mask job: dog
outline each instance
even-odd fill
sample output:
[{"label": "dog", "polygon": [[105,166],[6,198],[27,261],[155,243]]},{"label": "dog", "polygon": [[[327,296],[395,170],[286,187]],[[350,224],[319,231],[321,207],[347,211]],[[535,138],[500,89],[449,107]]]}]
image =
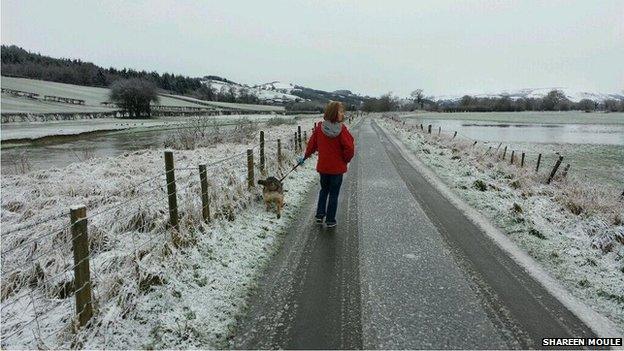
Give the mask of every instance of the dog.
[{"label": "dog", "polygon": [[270,204],[274,202],[276,206],[277,218],[281,218],[281,210],[284,204],[284,194],[283,186],[281,181],[274,177],[269,177],[264,180],[258,180],[258,184],[263,185],[263,198],[266,206],[266,210],[270,212]]}]

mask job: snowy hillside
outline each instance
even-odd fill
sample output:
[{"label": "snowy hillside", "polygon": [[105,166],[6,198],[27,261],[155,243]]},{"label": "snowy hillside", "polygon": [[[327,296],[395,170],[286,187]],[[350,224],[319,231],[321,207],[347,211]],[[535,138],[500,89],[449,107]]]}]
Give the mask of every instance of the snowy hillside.
[{"label": "snowy hillside", "polygon": [[301,91],[301,88],[294,85],[290,83],[285,83],[277,81],[267,83],[254,86],[254,88],[276,92],[286,94],[291,94],[295,91]]},{"label": "snowy hillside", "polygon": [[329,100],[339,100],[350,105],[359,106],[365,99],[361,96],[353,93],[349,90],[337,90],[332,92],[313,89],[291,83],[287,83],[276,81],[253,86],[215,79],[205,78],[202,83],[209,85],[218,92],[228,93],[232,88],[237,96],[243,93],[251,94],[259,98],[262,103],[277,104],[284,104],[292,102],[313,102],[318,103],[322,106]]},{"label": "snowy hillside", "polygon": [[[583,99],[589,99],[598,102],[602,102],[609,99],[620,100],[624,100],[624,92],[618,93],[607,93],[581,92],[562,87],[551,87],[549,88],[529,88],[510,91],[504,91],[499,93],[467,94],[474,97],[483,98],[499,98],[508,95],[511,99],[530,98],[543,98],[551,91],[556,89],[562,91],[571,102],[578,102]],[[441,95],[432,97],[433,100],[454,101],[460,100],[463,96],[455,95]]]},{"label": "snowy hillside", "polygon": [[268,83],[255,86],[250,86],[236,83],[210,79],[205,79],[202,83],[208,85],[216,91],[224,93],[229,92],[231,88],[238,97],[241,93],[245,93],[253,95],[259,98],[262,102],[275,103],[279,104],[283,103],[304,101],[303,98],[290,94],[296,88],[291,84],[286,84],[278,82]]}]

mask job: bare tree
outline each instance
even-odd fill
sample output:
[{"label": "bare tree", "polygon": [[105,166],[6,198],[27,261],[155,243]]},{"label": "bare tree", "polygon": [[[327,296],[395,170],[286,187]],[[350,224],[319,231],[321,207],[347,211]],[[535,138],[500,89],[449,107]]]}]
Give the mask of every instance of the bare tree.
[{"label": "bare tree", "polygon": [[155,85],[151,82],[143,79],[135,78],[129,79],[121,79],[114,82],[111,87],[110,96],[110,100],[112,101],[121,108],[128,111],[131,117],[135,117],[137,118],[145,114],[149,117],[151,113],[150,103],[159,101]]},{"label": "bare tree", "polygon": [[422,109],[423,107],[423,97],[424,97],[423,93],[423,89],[416,89],[410,94],[415,103]]}]

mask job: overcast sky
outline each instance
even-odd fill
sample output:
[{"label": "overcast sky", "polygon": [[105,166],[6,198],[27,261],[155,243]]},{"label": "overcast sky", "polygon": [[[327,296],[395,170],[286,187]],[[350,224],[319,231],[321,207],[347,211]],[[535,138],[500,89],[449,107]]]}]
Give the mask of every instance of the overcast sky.
[{"label": "overcast sky", "polygon": [[377,95],[390,91],[402,96],[419,87],[428,95],[492,92],[531,87],[566,87],[583,91],[620,92],[624,91],[624,0],[608,1],[439,1],[271,1],[184,1],[60,1],[1,0],[1,39],[3,44],[13,44],[54,57],[79,58],[102,66],[125,67],[197,76],[218,75],[241,83],[256,84],[277,80],[325,90],[348,89],[362,94]]}]

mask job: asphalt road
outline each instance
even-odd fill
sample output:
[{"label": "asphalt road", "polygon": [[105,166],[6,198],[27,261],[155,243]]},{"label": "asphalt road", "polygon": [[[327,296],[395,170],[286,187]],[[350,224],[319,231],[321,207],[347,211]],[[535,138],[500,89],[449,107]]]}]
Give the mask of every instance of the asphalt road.
[{"label": "asphalt road", "polygon": [[306,205],[293,225],[281,251],[273,260],[252,301],[248,316],[242,320],[236,337],[232,342],[232,348],[337,349],[480,349],[541,348],[542,337],[592,337],[593,333],[438,192],[401,154],[388,136],[369,119],[353,130],[356,138],[356,155],[344,180],[339,202],[338,228],[327,229],[313,222],[317,189],[309,194]]}]

